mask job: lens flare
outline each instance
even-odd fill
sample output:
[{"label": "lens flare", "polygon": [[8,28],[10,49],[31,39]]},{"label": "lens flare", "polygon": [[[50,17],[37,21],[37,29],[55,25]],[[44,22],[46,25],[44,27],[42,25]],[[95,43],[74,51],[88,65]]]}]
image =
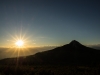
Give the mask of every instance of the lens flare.
[{"label": "lens flare", "polygon": [[15,43],[18,47],[22,47],[24,45],[24,41],[22,40],[17,40],[19,41],[15,41],[17,42]]}]

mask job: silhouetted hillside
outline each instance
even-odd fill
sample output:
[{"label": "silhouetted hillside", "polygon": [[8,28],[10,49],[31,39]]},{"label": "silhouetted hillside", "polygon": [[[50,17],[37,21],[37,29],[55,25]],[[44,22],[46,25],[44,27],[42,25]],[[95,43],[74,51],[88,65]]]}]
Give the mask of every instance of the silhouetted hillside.
[{"label": "silhouetted hillside", "polygon": [[42,64],[58,64],[62,65],[60,64],[65,65],[63,64],[70,65],[96,65],[100,63],[100,51],[98,50],[87,47],[79,43],[78,41],[74,40],[68,44],[64,45],[65,46],[58,47],[54,49],[47,51],[36,53],[35,55],[27,56],[25,59],[24,57],[9,59],[5,59],[0,61],[2,65],[3,64],[9,64],[7,63],[12,64],[16,64],[17,61],[17,64],[26,65],[27,63],[27,65]]}]

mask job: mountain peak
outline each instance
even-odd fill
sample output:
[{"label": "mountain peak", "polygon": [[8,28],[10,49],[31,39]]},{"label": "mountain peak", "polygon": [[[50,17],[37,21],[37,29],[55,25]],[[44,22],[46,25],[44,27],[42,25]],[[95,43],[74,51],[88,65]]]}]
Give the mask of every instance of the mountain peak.
[{"label": "mountain peak", "polygon": [[78,41],[74,40],[73,40],[69,43],[72,44],[74,43],[75,44],[80,44]]},{"label": "mountain peak", "polygon": [[83,45],[81,44],[77,41],[76,40],[72,40],[69,44],[73,46],[74,47],[79,47]]}]

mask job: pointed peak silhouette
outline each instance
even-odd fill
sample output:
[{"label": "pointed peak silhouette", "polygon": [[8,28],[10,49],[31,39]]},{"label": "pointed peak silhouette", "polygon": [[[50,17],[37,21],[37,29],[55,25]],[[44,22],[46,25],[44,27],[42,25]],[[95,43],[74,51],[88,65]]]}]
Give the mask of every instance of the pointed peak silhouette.
[{"label": "pointed peak silhouette", "polygon": [[68,44],[74,47],[78,47],[83,46],[82,44],[75,40],[73,40]]},{"label": "pointed peak silhouette", "polygon": [[78,41],[74,40],[73,40],[68,44],[80,44]]}]

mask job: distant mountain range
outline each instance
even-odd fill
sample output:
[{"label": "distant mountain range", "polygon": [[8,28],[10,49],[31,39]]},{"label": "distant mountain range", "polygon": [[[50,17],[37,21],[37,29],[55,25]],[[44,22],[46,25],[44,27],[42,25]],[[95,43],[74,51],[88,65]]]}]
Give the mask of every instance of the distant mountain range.
[{"label": "distant mountain range", "polygon": [[16,64],[23,65],[37,65],[35,64],[39,65],[43,64],[41,65],[47,65],[45,64],[50,65],[96,65],[100,64],[100,50],[93,49],[85,46],[78,42],[79,41],[74,40],[70,42],[70,43],[63,46],[52,49],[52,50],[40,52],[33,55],[28,56],[26,57],[12,58],[4,59],[0,61],[0,64],[5,64],[3,65],[7,64],[11,65],[15,64],[14,65]]}]

